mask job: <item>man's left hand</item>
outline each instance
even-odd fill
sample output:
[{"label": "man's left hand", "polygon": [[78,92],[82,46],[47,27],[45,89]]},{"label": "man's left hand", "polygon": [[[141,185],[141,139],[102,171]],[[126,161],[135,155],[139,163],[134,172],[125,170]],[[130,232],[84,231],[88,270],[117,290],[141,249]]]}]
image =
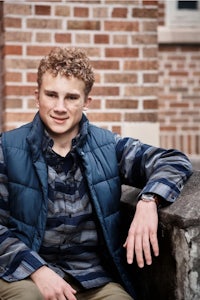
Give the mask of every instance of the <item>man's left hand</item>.
[{"label": "man's left hand", "polygon": [[147,202],[139,201],[136,207],[136,211],[132,222],[130,226],[127,238],[124,246],[127,250],[127,260],[128,264],[132,264],[135,254],[137,263],[140,268],[144,267],[145,261],[147,265],[150,265],[152,262],[151,248],[155,256],[159,256],[159,249],[157,236],[158,222],[158,217],[157,206],[155,202],[151,201]]}]

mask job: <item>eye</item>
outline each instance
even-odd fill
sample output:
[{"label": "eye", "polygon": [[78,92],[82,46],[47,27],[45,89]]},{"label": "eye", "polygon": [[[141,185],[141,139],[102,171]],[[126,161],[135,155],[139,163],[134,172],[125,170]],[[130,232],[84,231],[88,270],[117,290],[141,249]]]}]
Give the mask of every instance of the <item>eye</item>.
[{"label": "eye", "polygon": [[75,94],[69,94],[67,97],[68,100],[75,100],[79,98],[79,96]]},{"label": "eye", "polygon": [[48,93],[50,94],[48,96],[52,98],[56,97],[56,94],[52,93]]},{"label": "eye", "polygon": [[58,95],[54,92],[48,91],[44,94],[47,94],[45,95],[51,98],[56,98],[57,96]]}]

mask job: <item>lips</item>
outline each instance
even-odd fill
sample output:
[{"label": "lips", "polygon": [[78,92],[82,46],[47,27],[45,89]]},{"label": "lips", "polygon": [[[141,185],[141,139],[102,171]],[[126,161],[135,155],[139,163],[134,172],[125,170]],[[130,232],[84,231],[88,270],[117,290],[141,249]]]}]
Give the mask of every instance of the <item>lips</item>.
[{"label": "lips", "polygon": [[61,124],[65,122],[68,118],[69,117],[61,118],[53,116],[52,116],[53,120],[57,123]]}]

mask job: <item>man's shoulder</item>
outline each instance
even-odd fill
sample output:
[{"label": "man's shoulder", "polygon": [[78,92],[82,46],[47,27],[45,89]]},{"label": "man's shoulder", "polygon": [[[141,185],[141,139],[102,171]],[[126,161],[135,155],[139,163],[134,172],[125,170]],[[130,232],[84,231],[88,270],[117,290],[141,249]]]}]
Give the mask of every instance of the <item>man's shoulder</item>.
[{"label": "man's shoulder", "polygon": [[1,135],[2,147],[11,148],[9,147],[13,148],[17,147],[18,148],[24,147],[26,143],[26,138],[30,131],[31,125],[31,123],[27,123],[19,127],[2,133]]},{"label": "man's shoulder", "polygon": [[15,139],[19,136],[24,133],[29,132],[29,131],[31,127],[32,122],[30,123],[28,123],[21,126],[17,128],[15,128],[11,130],[3,132],[2,133],[1,135],[6,137],[7,138],[11,137],[9,138],[15,137]]},{"label": "man's shoulder", "polygon": [[93,135],[98,134],[103,136],[114,137],[115,134],[111,131],[105,128],[99,127],[93,124],[89,123],[89,128],[88,133],[92,134]]},{"label": "man's shoulder", "polygon": [[115,134],[109,130],[104,128],[102,128],[92,124],[90,124],[88,130],[88,140],[90,144],[93,144],[93,146],[101,146],[110,144],[114,144],[115,142]]}]

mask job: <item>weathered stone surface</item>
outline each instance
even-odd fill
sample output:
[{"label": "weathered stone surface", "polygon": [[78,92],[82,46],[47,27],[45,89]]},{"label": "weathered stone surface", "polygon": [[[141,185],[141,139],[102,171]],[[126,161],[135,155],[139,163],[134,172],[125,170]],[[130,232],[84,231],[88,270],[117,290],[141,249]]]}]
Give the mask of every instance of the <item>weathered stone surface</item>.
[{"label": "weathered stone surface", "polygon": [[[176,202],[166,208],[159,210],[159,227],[158,234],[160,250],[160,256],[153,259],[153,264],[140,269],[135,266],[135,274],[134,274],[139,295],[139,300],[200,300],[200,183],[200,171],[195,170],[185,186]],[[129,203],[134,207],[139,190],[128,187],[123,187],[122,202]],[[129,209],[129,212],[134,213],[134,210]]]}]

